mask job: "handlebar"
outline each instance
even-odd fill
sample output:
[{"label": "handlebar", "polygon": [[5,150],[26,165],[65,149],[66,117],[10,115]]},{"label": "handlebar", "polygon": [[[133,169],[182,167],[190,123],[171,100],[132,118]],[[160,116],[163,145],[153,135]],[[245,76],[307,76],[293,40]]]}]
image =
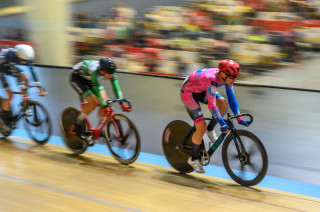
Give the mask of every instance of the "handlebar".
[{"label": "handlebar", "polygon": [[[21,90],[26,90],[32,87],[36,87],[41,88],[45,91],[41,85],[30,85],[26,86],[22,85],[23,86],[19,86]],[[22,91],[14,91],[11,93],[16,94],[21,94],[24,92]]]},{"label": "handlebar", "polygon": [[[232,119],[237,119],[235,118],[247,116],[249,117],[249,124],[248,122],[249,126],[253,121],[253,117],[252,115],[248,113],[244,113],[231,116],[230,113],[227,113],[227,120],[228,120],[232,122]],[[205,118],[205,120],[211,120],[214,118]]]},{"label": "handlebar", "polygon": [[111,99],[113,100],[108,100],[107,102],[108,106],[115,102],[121,102],[119,103],[125,102],[127,104],[129,104],[127,105],[131,107],[131,104],[129,100],[125,99]]},{"label": "handlebar", "polygon": [[249,117],[249,124],[248,122],[249,126],[253,121],[253,116],[252,115],[248,113],[244,113],[231,116],[230,113],[227,113],[227,119],[231,121],[233,119],[237,119],[235,118],[247,116]]}]

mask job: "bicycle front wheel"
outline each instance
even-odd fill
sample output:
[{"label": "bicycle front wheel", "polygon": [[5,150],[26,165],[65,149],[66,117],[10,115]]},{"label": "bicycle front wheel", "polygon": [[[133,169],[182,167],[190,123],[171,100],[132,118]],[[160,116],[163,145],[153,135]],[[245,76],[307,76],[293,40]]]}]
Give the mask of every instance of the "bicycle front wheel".
[{"label": "bicycle front wheel", "polygon": [[232,179],[238,183],[243,186],[252,186],[257,184],[263,179],[266,174],[268,165],[268,160],[266,151],[262,143],[255,135],[248,131],[244,130],[236,130],[235,132],[237,136],[234,134],[229,134],[225,140],[222,149],[222,157],[224,166],[227,172]]},{"label": "bicycle front wheel", "polygon": [[52,124],[50,119],[49,114],[43,105],[42,105],[38,102],[34,101],[30,101],[29,105],[25,112],[25,128],[27,132],[31,139],[35,141],[37,143],[42,145],[46,143],[50,137],[52,132]]},{"label": "bicycle front wheel", "polygon": [[140,142],[140,137],[138,132],[135,126],[131,120],[127,117],[121,114],[114,114],[109,120],[106,126],[105,132],[107,145],[111,153],[115,158],[117,160],[121,163],[127,165],[133,163],[137,158],[140,152],[141,145]]}]

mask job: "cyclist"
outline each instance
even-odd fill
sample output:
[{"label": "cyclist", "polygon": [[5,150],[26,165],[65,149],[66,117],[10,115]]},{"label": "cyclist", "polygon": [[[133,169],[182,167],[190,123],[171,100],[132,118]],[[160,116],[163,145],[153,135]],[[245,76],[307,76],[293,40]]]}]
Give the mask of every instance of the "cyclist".
[{"label": "cyclist", "polygon": [[[106,57],[102,57],[99,61],[95,60],[85,60],[76,64],[73,68],[70,81],[71,85],[80,96],[80,101],[86,100],[88,104],[87,103],[78,116],[70,129],[70,133],[78,135],[79,137],[83,137],[82,128],[82,124],[86,116],[90,114],[97,106],[101,106],[100,107],[98,114],[99,117],[103,117],[104,113],[104,109],[107,105],[108,96],[103,86],[99,84],[98,79],[99,76],[103,77],[108,80],[111,80],[114,94],[115,94],[116,98],[122,99],[123,95],[120,87],[118,81],[116,70],[116,66],[114,62],[111,58]],[[121,104],[122,110],[127,112],[131,111],[131,107]]]},{"label": "cyclist", "polygon": [[[188,112],[195,124],[196,130],[192,138],[192,156],[188,159],[188,163],[193,167],[196,172],[201,173],[205,173],[205,172],[199,159],[200,146],[203,136],[206,131],[212,142],[216,141],[217,137],[213,129],[217,122],[222,127],[220,128],[223,133],[229,133],[230,131],[228,126],[222,118],[228,111],[228,105],[225,99],[215,90],[224,84],[226,91],[229,105],[234,114],[240,114],[237,102],[234,95],[233,84],[240,73],[240,66],[234,60],[223,60],[219,62],[218,68],[202,69],[194,72],[187,76],[182,85],[181,90],[181,97],[182,101],[185,105]],[[214,119],[211,123],[207,126],[200,107],[199,102],[206,103]],[[248,127],[248,121],[239,117],[237,119],[238,123]]]},{"label": "cyclist", "polygon": [[[35,52],[31,46],[23,44],[19,44],[11,48],[5,49],[1,49],[0,56],[0,78],[2,85],[5,90],[7,97],[2,100],[1,109],[0,115],[3,122],[3,128],[9,127],[13,117],[11,112],[10,101],[12,100],[13,94],[9,86],[5,76],[12,76],[18,78],[19,84],[24,84],[24,86],[29,86],[29,77],[18,67],[15,65],[28,65],[30,69],[31,75],[35,84],[40,84],[40,83],[33,69],[33,65],[32,63],[35,56]],[[48,93],[41,88],[43,87],[39,87],[39,96],[44,96]],[[27,100],[26,90],[24,88],[24,100]]]}]

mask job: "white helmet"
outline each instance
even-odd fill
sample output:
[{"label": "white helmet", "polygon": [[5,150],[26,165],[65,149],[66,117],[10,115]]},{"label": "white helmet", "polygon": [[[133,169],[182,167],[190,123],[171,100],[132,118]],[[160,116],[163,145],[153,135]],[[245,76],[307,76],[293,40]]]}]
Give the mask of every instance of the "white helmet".
[{"label": "white helmet", "polygon": [[33,60],[35,56],[35,53],[32,47],[28,45],[23,44],[19,44],[14,47],[15,51],[15,55],[19,58],[23,60]]}]

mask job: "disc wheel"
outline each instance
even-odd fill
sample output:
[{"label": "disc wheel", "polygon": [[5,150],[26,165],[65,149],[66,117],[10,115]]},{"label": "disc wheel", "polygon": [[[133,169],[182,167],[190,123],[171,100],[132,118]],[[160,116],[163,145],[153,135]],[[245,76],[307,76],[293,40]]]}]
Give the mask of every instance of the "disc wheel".
[{"label": "disc wheel", "polygon": [[[80,111],[72,107],[68,107],[70,108],[65,108],[60,117],[60,131],[63,138],[68,148],[73,152],[78,155],[83,154],[86,150],[88,146],[88,144],[85,140],[80,138],[76,135],[74,135],[69,132],[71,127],[74,122],[74,121],[80,113]],[[85,121],[82,126],[84,130],[85,128]]]}]

